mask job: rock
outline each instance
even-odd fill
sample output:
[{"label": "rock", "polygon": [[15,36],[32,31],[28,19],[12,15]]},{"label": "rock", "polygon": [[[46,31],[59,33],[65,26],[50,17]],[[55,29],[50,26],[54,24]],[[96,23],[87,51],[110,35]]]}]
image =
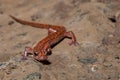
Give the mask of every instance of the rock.
[{"label": "rock", "polygon": [[90,58],[86,58],[84,59],[78,59],[78,61],[84,64],[92,64],[96,62],[97,60],[98,59]]},{"label": "rock", "polygon": [[25,80],[36,80],[34,79],[40,80],[41,78],[41,74],[37,72],[33,72],[35,73],[32,73],[28,75],[24,78],[22,79]]}]

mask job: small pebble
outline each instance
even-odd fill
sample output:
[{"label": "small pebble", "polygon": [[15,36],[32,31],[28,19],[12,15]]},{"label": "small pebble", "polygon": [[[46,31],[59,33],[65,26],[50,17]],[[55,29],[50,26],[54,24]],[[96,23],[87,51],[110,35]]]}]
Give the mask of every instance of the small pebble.
[{"label": "small pebble", "polygon": [[4,26],[0,25],[0,28]]},{"label": "small pebble", "polygon": [[114,58],[119,60],[120,58],[119,56],[117,56]]},{"label": "small pebble", "polygon": [[117,21],[113,18],[109,18],[110,21],[114,23]]},{"label": "small pebble", "polygon": [[14,24],[14,21],[10,21],[9,20],[8,25],[10,25]]},{"label": "small pebble", "polygon": [[0,14],[4,14],[4,12],[2,11],[0,11]]},{"label": "small pebble", "polygon": [[106,63],[105,61],[104,66],[108,68],[112,66],[112,64],[107,62]]},{"label": "small pebble", "polygon": [[107,36],[111,38],[115,36],[113,34],[109,34],[111,35],[109,35]]},{"label": "small pebble", "polygon": [[84,64],[92,64],[96,62],[97,60],[98,59],[91,58],[87,58],[85,59],[78,59],[78,61]]},{"label": "small pebble", "polygon": [[93,65],[91,68],[92,73],[93,72],[96,72],[98,70],[98,66],[97,65]]},{"label": "small pebble", "polygon": [[40,17],[36,16],[31,16],[31,20],[33,21],[35,21]]},{"label": "small pebble", "polygon": [[0,66],[3,66],[4,64],[5,63],[0,63]]}]

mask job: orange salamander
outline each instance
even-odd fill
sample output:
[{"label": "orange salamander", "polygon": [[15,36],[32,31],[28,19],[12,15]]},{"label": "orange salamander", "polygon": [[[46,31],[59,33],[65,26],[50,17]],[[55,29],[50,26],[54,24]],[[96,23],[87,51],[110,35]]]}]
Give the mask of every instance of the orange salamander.
[{"label": "orange salamander", "polygon": [[15,20],[15,21],[24,25],[28,25],[33,27],[47,29],[48,31],[48,36],[43,39],[36,44],[33,48],[29,47],[26,47],[23,55],[23,59],[27,59],[27,56],[30,54],[32,54],[34,58],[35,59],[39,61],[42,61],[47,60],[48,56],[48,53],[52,51],[51,50],[52,46],[56,44],[63,39],[66,38],[66,37],[71,39],[71,43],[70,41],[69,45],[75,45],[79,43],[76,42],[76,38],[73,32],[71,31],[66,31],[66,28],[63,26],[51,25],[47,24],[43,24],[31,21],[27,21],[20,19],[17,18],[11,15],[10,16],[11,18]]}]

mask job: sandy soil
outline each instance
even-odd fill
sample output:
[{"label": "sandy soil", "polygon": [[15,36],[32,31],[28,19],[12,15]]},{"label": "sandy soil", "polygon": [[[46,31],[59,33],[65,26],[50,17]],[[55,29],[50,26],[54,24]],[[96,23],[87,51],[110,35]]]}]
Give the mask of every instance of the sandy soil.
[{"label": "sandy soil", "polygon": [[[0,80],[120,80],[120,36],[119,38],[120,32],[120,19],[113,18],[119,10],[120,12],[120,0],[0,0],[0,56]],[[34,60],[32,56],[28,56],[28,60],[21,60],[22,56],[21,56],[26,46],[32,47],[35,43],[41,40],[47,36],[47,30],[35,28],[19,24],[10,18],[9,15],[13,15],[21,19],[29,21],[33,21],[42,23],[58,25],[61,25],[66,27],[68,31],[73,31],[75,34],[79,45],[75,46],[68,46],[69,39],[65,39],[59,44],[55,46],[52,50],[52,54],[48,57],[49,62],[43,63],[37,62],[39,61]]]}]

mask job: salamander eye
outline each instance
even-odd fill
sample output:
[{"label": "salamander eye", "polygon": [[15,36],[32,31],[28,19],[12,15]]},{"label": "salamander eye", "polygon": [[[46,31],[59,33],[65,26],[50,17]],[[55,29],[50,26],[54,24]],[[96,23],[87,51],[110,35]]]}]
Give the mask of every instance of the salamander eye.
[{"label": "salamander eye", "polygon": [[34,55],[37,56],[38,56],[38,52],[34,52]]}]

